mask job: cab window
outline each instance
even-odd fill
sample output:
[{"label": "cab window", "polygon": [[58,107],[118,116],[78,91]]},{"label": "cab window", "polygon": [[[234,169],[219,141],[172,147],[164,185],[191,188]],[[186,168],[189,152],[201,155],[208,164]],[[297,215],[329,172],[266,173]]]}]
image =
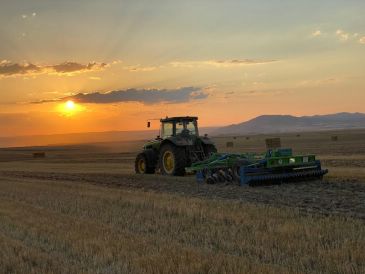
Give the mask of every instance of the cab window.
[{"label": "cab window", "polygon": [[193,135],[197,135],[196,124],[196,122],[195,121],[191,121],[183,120],[185,121],[177,122],[176,125],[176,135],[183,134]]},{"label": "cab window", "polygon": [[189,134],[192,135],[197,135],[196,128],[196,122],[194,121],[187,121],[186,124],[186,129],[189,130]]},{"label": "cab window", "polygon": [[177,135],[181,134],[184,129],[184,123],[182,122],[177,122],[176,125],[176,135]]},{"label": "cab window", "polygon": [[169,137],[173,135],[173,123],[169,122],[165,122],[167,123],[163,123],[162,130],[162,137]]}]

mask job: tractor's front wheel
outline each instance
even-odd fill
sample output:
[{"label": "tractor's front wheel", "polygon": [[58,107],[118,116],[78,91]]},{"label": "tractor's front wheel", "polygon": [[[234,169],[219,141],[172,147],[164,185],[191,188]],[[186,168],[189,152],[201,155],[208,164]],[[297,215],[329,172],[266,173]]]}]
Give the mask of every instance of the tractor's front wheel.
[{"label": "tractor's front wheel", "polygon": [[166,144],[161,148],[159,158],[159,166],[162,174],[164,175],[181,176],[185,175],[186,159],[185,151],[184,147],[178,147],[171,144]]},{"label": "tractor's front wheel", "polygon": [[155,168],[153,163],[146,153],[145,152],[141,152],[143,153],[138,154],[135,161],[135,172],[138,174],[152,174],[155,172]]}]

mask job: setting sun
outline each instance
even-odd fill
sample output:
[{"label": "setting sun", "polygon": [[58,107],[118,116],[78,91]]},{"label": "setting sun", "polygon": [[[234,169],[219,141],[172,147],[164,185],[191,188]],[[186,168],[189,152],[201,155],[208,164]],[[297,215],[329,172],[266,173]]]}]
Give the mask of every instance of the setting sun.
[{"label": "setting sun", "polygon": [[66,102],[66,108],[70,110],[74,110],[75,108],[75,103],[72,101],[70,100]]},{"label": "setting sun", "polygon": [[67,117],[73,116],[84,109],[81,105],[77,104],[73,101],[71,100],[69,100],[65,102],[59,105],[58,105],[57,109],[60,114]]}]

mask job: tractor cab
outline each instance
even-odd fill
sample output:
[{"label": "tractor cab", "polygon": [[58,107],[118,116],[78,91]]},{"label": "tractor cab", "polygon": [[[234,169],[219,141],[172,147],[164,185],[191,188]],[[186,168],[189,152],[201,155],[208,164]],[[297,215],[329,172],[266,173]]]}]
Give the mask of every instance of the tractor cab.
[{"label": "tractor cab", "polygon": [[160,120],[161,124],[160,135],[162,139],[169,138],[167,137],[188,136],[199,136],[197,121],[199,119],[196,117],[191,117],[187,116],[185,117],[175,117],[162,119]]}]

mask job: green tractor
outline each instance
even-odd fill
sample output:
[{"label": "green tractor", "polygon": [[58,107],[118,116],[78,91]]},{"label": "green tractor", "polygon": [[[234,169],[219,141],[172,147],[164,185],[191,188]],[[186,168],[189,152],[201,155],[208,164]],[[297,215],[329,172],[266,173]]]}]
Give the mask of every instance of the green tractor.
[{"label": "green tractor", "polygon": [[[212,140],[206,136],[199,136],[198,126],[197,122],[198,118],[186,116],[187,117],[172,117],[159,120],[161,121],[160,135],[155,139],[147,142],[143,147],[143,151],[137,155],[135,162],[135,171],[139,174],[154,174],[158,169],[162,175],[183,176],[185,173],[185,168],[190,166],[194,163],[208,159],[213,154],[217,152],[217,150]],[[148,122],[148,127],[150,126],[150,122]]]}]

